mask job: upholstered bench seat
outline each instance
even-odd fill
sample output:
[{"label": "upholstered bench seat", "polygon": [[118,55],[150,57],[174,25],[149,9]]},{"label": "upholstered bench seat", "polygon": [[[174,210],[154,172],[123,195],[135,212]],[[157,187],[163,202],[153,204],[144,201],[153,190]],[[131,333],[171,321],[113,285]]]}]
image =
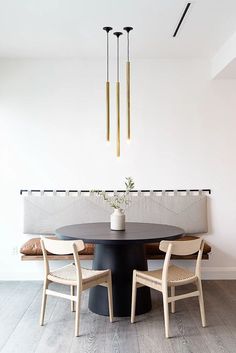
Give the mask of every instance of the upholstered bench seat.
[{"label": "upholstered bench seat", "polygon": [[[22,245],[20,249],[20,253],[27,256],[39,256],[43,255],[42,249],[41,247],[40,238],[33,238],[31,239],[30,239]],[[79,253],[82,255],[93,255],[94,253],[94,245],[92,244],[85,244],[85,249]]]},{"label": "upholstered bench seat", "polygon": [[[21,260],[26,261],[43,260],[42,249],[41,250],[40,238],[32,238],[22,245],[20,252],[22,255]],[[150,243],[145,245],[147,259],[164,259],[164,253],[159,250],[159,243]],[[94,244],[85,244],[85,248],[80,254],[80,258],[86,260],[93,259],[94,251]],[[69,260],[74,257],[71,255],[57,255],[49,254],[49,259],[54,260]],[[203,255],[203,259],[209,259],[209,253],[211,252],[211,248],[209,244],[205,243],[204,248]],[[184,235],[178,240],[191,240],[196,238],[196,236],[190,235]],[[190,255],[180,258],[189,259],[195,259],[197,255]],[[174,256],[172,257],[178,259],[178,256]]]}]

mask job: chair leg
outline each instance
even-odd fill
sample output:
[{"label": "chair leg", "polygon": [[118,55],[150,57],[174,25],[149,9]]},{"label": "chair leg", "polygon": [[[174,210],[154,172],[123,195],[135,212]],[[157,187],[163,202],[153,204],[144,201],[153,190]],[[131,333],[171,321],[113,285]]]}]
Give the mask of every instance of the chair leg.
[{"label": "chair leg", "polygon": [[44,317],[45,313],[46,303],[47,299],[46,290],[48,287],[49,282],[46,278],[46,280],[44,280],[43,288],[42,301],[41,307],[40,320],[40,325],[43,326],[44,322]]},{"label": "chair leg", "polygon": [[132,291],[132,295],[131,312],[131,323],[134,323],[135,318],[136,304],[137,287],[136,282],[136,272],[134,269],[133,274],[133,278]]},{"label": "chair leg", "polygon": [[165,337],[168,338],[169,338],[169,313],[168,296],[168,290],[167,288],[162,292],[163,296],[163,300],[164,314],[165,331]]},{"label": "chair leg", "polygon": [[75,320],[75,335],[76,337],[79,336],[79,328],[80,312],[81,296],[81,289],[77,287],[76,301],[76,305]]},{"label": "chair leg", "polygon": [[107,286],[108,294],[108,298],[109,310],[109,314],[110,322],[113,322],[113,301],[112,286],[112,282],[111,273],[109,274],[108,287]]},{"label": "chair leg", "polygon": [[203,294],[201,280],[199,279],[198,278],[197,282],[196,282],[199,293],[199,302],[200,310],[202,325],[204,327],[206,327],[206,323],[205,310],[204,305]]},{"label": "chair leg", "polygon": [[[75,310],[75,301],[73,300],[71,300],[71,312],[74,312]],[[74,286],[70,286],[70,292],[71,296],[74,296],[75,290],[74,291],[75,287]]]},{"label": "chair leg", "polygon": [[[172,302],[171,303],[171,313],[175,313],[175,301],[174,301]],[[174,297],[175,295],[175,287],[173,286],[171,286],[171,297]]]}]

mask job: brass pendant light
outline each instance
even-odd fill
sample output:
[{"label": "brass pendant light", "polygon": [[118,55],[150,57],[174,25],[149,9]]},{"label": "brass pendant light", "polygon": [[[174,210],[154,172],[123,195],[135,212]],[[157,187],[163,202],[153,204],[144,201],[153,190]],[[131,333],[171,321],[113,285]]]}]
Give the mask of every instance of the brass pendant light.
[{"label": "brass pendant light", "polygon": [[110,140],[110,90],[109,71],[109,33],[112,29],[112,27],[104,27],[103,30],[105,30],[107,34],[106,49],[106,139],[108,143]]},{"label": "brass pendant light", "polygon": [[[120,137],[121,133],[120,122],[120,66],[119,37],[124,33],[120,32],[113,32],[117,39],[116,54],[117,77],[116,78],[116,108],[117,114],[116,123],[117,127],[116,136],[116,153],[117,157],[120,157]],[[105,30],[107,35],[106,54],[106,139],[109,143],[110,139],[110,92],[109,69],[109,33],[112,29],[112,27],[103,27],[103,30]],[[127,51],[126,74],[126,87],[127,93],[126,91],[127,101],[127,137],[129,142],[131,135],[131,125],[130,102],[130,56],[129,35],[130,31],[134,29],[131,27],[126,27],[122,28],[127,32]]]},{"label": "brass pendant light", "polygon": [[128,141],[130,140],[131,136],[131,131],[130,106],[130,56],[129,37],[129,32],[134,29],[131,27],[125,27],[123,28],[127,33],[127,53],[126,72],[126,87],[127,93],[126,91],[127,97],[127,137]]},{"label": "brass pendant light", "polygon": [[116,32],[112,33],[117,37],[117,71],[116,90],[116,98],[117,116],[117,150],[116,148],[117,153],[117,157],[120,157],[120,90],[119,71],[119,37],[124,33],[120,32]]}]

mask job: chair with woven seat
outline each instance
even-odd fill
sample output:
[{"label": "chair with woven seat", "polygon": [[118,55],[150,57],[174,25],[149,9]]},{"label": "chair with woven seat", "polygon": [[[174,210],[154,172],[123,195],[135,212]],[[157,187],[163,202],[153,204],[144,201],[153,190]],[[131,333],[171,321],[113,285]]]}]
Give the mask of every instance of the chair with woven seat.
[{"label": "chair with woven seat", "polygon": [[[169,303],[171,303],[171,312],[175,313],[175,301],[186,298],[198,296],[199,302],[202,325],[204,328],[206,324],[204,304],[200,272],[202,253],[203,253],[204,241],[199,238],[194,240],[181,241],[161,241],[160,246],[160,250],[166,253],[164,263],[163,269],[161,269],[150,271],[141,271],[133,270],[132,302],[131,315],[131,323],[134,323],[135,318],[136,296],[137,288],[144,286],[146,286],[162,292],[164,310],[165,332],[166,339],[169,337]],[[198,253],[196,263],[195,272],[192,272],[186,269],[170,264],[171,255],[185,256],[189,255]],[[184,285],[191,283],[196,284],[197,290],[195,291],[179,295],[175,295],[175,287]],[[168,288],[170,288],[171,296],[168,296]]]},{"label": "chair with woven seat", "polygon": [[[43,251],[45,275],[44,279],[42,303],[40,318],[40,325],[42,326],[44,322],[44,318],[47,294],[71,300],[71,310],[75,312],[75,336],[79,336],[79,321],[80,311],[81,293],[85,290],[98,285],[107,287],[108,291],[109,315],[111,323],[113,319],[112,281],[110,269],[104,270],[90,270],[81,267],[78,253],[84,249],[84,244],[82,240],[70,241],[58,240],[47,238],[42,238],[41,243],[42,251]],[[58,255],[62,255],[73,254],[75,262],[52,271],[50,270],[47,252]],[[55,282],[61,284],[70,286],[70,294],[64,294],[47,288],[51,282]],[[77,290],[75,294],[75,286]],[[76,307],[74,311],[74,303]]]}]

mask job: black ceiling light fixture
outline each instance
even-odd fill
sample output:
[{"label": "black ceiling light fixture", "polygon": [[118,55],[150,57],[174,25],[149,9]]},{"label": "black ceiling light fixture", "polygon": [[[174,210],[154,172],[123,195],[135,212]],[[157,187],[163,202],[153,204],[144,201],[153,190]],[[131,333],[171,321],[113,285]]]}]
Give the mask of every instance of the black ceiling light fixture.
[{"label": "black ceiling light fixture", "polygon": [[173,37],[176,37],[185,18],[190,8],[191,4],[192,3],[188,2],[185,7],[182,15],[180,19],[174,32]]}]

